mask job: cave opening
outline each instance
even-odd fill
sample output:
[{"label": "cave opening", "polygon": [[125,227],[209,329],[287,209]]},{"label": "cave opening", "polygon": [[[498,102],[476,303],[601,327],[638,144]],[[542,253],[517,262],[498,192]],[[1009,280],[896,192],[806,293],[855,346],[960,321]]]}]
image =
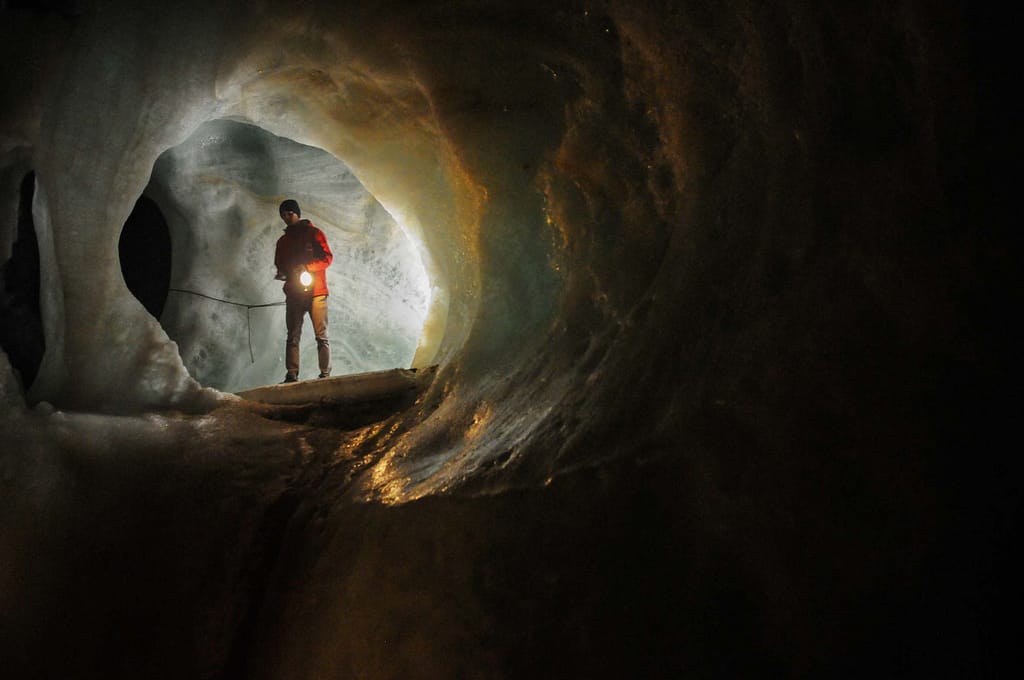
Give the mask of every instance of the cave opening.
[{"label": "cave opening", "polygon": [[45,342],[40,305],[40,263],[38,242],[32,212],[32,206],[35,190],[35,172],[28,172],[21,182],[16,227],[16,239],[13,244],[10,258],[0,266],[0,337],[0,347],[6,354],[12,367],[20,378],[22,387],[26,391],[31,387],[38,373],[45,349]]},{"label": "cave opening", "polygon": [[168,294],[171,268],[171,238],[166,220],[155,201],[141,195],[124,225],[119,240],[119,257],[122,275],[129,290],[151,315],[159,319],[163,311]]},{"label": "cave opening", "polygon": [[[0,590],[7,624],[0,645],[7,677],[155,678],[486,677],[850,676],[888,668],[904,676],[989,675],[1011,659],[1016,575],[1011,554],[1020,498],[1016,458],[1004,444],[1015,421],[1017,335],[1007,321],[1021,292],[1016,230],[1001,200],[1016,118],[1005,100],[1011,42],[981,32],[979,13],[1009,29],[999,10],[940,3],[353,3],[81,2],[90,10],[76,26],[44,16],[3,16],[7,104],[0,120],[6,190],[2,293],[23,175],[33,166],[46,353],[29,399],[0,390]],[[369,276],[385,266],[374,203],[337,199],[348,175],[309,169],[321,158],[301,141],[348,161],[387,209],[428,245],[431,280],[451,300],[434,324],[441,370],[417,403],[369,425],[267,417],[268,409],[198,391],[184,372],[225,391],[282,378],[283,326],[277,307],[251,311],[256,365],[246,349],[246,310],[169,291],[159,324],[130,295],[113,259],[119,231],[140,193],[158,204],[171,234],[171,285],[250,304],[282,299],[270,262],[280,200],[295,197],[347,261],[332,267],[332,348],[360,362],[400,333],[356,314],[394,300]],[[247,117],[295,145],[232,122],[202,120],[227,114]]]},{"label": "cave opening", "polygon": [[[328,272],[328,309],[334,376],[411,367],[431,301],[431,285],[417,247],[404,228],[372,195],[343,161],[323,149],[280,136],[248,121],[216,118],[199,125],[187,139],[161,153],[130,221],[139,223],[122,233],[122,254],[135,253],[130,259],[143,268],[142,275],[150,288],[144,293],[131,290],[139,299],[150,298],[163,329],[176,344],[187,371],[202,385],[231,393],[278,382],[284,377],[284,296],[273,265],[275,245],[284,228],[277,209],[284,198],[297,199],[303,215],[324,232],[335,258]],[[300,350],[300,380],[315,374],[317,362],[310,323],[306,318]],[[167,284],[147,270],[150,259],[167,266]],[[123,240],[136,237],[145,242],[134,245]]]}]

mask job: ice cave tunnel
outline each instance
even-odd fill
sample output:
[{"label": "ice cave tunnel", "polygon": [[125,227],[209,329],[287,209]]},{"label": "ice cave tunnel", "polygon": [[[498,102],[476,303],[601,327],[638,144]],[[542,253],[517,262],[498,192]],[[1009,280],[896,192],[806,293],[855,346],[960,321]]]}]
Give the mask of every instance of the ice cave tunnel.
[{"label": "ice cave tunnel", "polygon": [[[1003,213],[1010,125],[1000,109],[1006,42],[993,38],[996,12],[953,2],[462,1],[456,2],[13,0],[0,2],[0,348],[0,668],[10,678],[460,678],[992,676],[1010,639],[999,624],[1019,593],[1005,559],[1018,509],[1017,470],[998,453],[1015,416],[1017,332],[1002,321],[1022,301],[1016,237]],[[332,357],[340,374],[438,367],[408,399],[367,405],[274,407],[234,394],[283,378],[284,325],[272,263],[279,201],[292,197],[327,235],[337,258],[329,271]]]}]

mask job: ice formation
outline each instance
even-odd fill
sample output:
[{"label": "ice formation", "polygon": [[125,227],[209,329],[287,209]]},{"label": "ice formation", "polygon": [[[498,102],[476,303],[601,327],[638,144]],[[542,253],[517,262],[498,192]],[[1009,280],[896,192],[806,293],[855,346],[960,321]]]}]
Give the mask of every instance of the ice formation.
[{"label": "ice formation", "polygon": [[[0,356],[0,638],[0,658],[23,676],[290,678],[337,677],[645,677],[933,673],[997,659],[986,583],[998,583],[1011,476],[993,474],[998,427],[975,429],[976,422],[1010,422],[1002,366],[1019,338],[1000,329],[994,311],[1019,307],[1019,277],[986,169],[999,149],[975,136],[980,128],[1003,132],[988,106],[983,10],[919,3],[598,2],[142,2],[91,0],[0,7],[5,102],[0,118],[0,256],[11,253],[20,182],[35,171],[32,217],[38,238],[45,355],[31,387]],[[415,404],[357,430],[273,417],[222,392],[280,379],[280,320],[252,311],[257,363],[251,364],[238,312],[175,296],[158,321],[127,290],[118,263],[118,234],[143,193],[158,201],[173,232],[172,285],[247,303],[267,302],[279,290],[268,265],[277,201],[294,196],[347,257],[332,268],[332,337],[349,369],[440,365],[436,379]]]},{"label": "ice formation", "polygon": [[[429,285],[419,254],[405,233],[341,162],[323,151],[278,138],[253,126],[222,120],[203,123],[189,139],[160,156],[146,190],[168,216],[173,246],[171,292],[160,322],[172,341],[176,341],[188,372],[203,385],[232,392],[279,381],[284,374],[283,349],[284,307],[240,307],[198,297],[194,293],[247,305],[264,305],[282,301],[281,283],[273,279],[273,248],[284,227],[277,216],[277,207],[284,194],[299,200],[304,215],[324,231],[335,258],[327,274],[332,293],[328,298],[334,374],[356,373],[411,366],[430,301]],[[316,355],[308,320],[301,362],[307,375],[317,370]]]}]

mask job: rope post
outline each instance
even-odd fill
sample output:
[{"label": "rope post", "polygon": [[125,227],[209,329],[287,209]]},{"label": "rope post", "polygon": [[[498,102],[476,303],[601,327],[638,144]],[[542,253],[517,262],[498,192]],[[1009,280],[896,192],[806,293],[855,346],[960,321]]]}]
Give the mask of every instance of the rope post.
[{"label": "rope post", "polygon": [[246,310],[247,316],[247,325],[248,343],[250,354],[251,364],[255,364],[254,353],[252,344],[251,331],[251,309],[253,308],[247,306]]}]

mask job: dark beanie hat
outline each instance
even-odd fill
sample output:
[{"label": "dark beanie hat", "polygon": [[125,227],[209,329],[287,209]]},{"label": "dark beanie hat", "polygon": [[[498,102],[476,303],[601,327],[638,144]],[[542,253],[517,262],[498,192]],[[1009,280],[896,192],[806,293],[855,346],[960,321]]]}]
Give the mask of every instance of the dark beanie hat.
[{"label": "dark beanie hat", "polygon": [[279,209],[279,213],[282,213],[286,211],[294,212],[297,215],[301,216],[301,211],[298,204],[296,200],[292,199],[287,199],[281,203]]}]

